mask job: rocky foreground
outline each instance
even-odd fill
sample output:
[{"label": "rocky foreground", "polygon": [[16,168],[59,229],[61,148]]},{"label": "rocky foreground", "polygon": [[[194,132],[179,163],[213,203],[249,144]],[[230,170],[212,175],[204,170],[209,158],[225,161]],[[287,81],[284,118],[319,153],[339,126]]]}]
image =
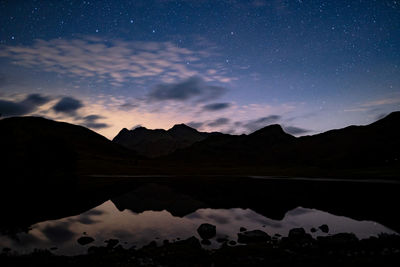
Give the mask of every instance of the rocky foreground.
[{"label": "rocky foreground", "polygon": [[[28,255],[19,255],[5,249],[0,256],[0,266],[7,266],[400,266],[400,236],[384,234],[366,239],[359,240],[353,233],[342,233],[314,238],[302,228],[295,228],[290,231],[288,237],[271,236],[260,230],[247,231],[244,227],[238,235],[237,241],[222,239],[216,239],[222,244],[220,248],[212,250],[204,248],[201,244],[205,245],[209,244],[209,239],[215,237],[215,227],[206,224],[199,227],[198,232],[202,238],[202,242],[195,237],[171,243],[166,239],[161,246],[154,241],[139,249],[132,248],[128,249],[123,248],[116,239],[106,240],[104,246],[97,247],[93,246],[89,247],[87,254],[76,256],[58,256],[47,250],[37,250]],[[92,241],[88,237],[77,241],[82,245],[86,245]],[[320,229],[324,233],[324,228]]]}]

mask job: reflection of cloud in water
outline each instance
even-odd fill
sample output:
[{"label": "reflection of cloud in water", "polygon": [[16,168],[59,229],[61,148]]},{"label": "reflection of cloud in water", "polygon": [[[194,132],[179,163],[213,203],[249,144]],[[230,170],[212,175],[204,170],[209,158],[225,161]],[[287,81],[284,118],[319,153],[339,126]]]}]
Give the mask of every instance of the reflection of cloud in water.
[{"label": "reflection of cloud in water", "polygon": [[[34,225],[29,233],[22,233],[17,236],[21,239],[20,243],[0,236],[0,246],[7,246],[20,251],[37,248],[48,248],[55,245],[59,248],[55,253],[71,255],[85,253],[87,248],[78,245],[76,240],[84,232],[95,239],[92,245],[104,245],[104,240],[111,238],[118,238],[122,245],[128,248],[134,245],[140,247],[159,237],[159,242],[165,239],[172,240],[179,238],[184,239],[194,236],[199,237],[196,231],[200,224],[208,222],[217,226],[217,237],[227,237],[231,240],[236,240],[240,227],[244,227],[250,230],[260,229],[271,235],[278,233],[285,236],[292,227],[304,227],[307,231],[312,227],[317,227],[324,223],[328,224],[331,233],[344,232],[353,232],[360,237],[365,237],[382,232],[392,232],[381,225],[370,222],[362,222],[316,210],[300,208],[289,211],[281,221],[270,219],[250,209],[233,208],[229,209],[199,209],[185,217],[176,217],[167,211],[146,211],[136,214],[128,210],[120,212],[110,200],[97,208],[79,215],[52,221],[47,221]],[[219,246],[213,238],[211,248]]]},{"label": "reflection of cloud in water", "polygon": [[58,223],[60,224],[46,226],[42,231],[42,232],[50,241],[55,242],[65,242],[70,240],[76,235],[70,230],[69,229],[69,224],[67,223]]},{"label": "reflection of cloud in water", "polygon": [[190,214],[186,216],[185,217],[189,219],[197,219],[204,218],[200,215],[202,214],[199,214],[196,210],[196,212]]},{"label": "reflection of cloud in water", "polygon": [[94,220],[88,216],[84,214],[83,214],[79,216],[76,221],[80,222],[80,223],[88,225],[98,223],[96,222],[100,222],[98,220]]},{"label": "reflection of cloud in water", "polygon": [[281,228],[282,226],[281,222],[269,219],[257,213],[250,209],[245,209],[244,212],[243,212],[240,220],[245,221],[243,222],[248,223],[249,221],[255,224],[263,225],[264,226],[268,226],[274,228]]},{"label": "reflection of cloud in water", "polygon": [[214,220],[216,223],[221,224],[226,224],[230,223],[230,219],[227,217],[216,214],[209,214],[207,217],[210,219]]},{"label": "reflection of cloud in water", "polygon": [[243,217],[241,215],[237,215],[233,218],[238,221],[243,220]]},{"label": "reflection of cloud in water", "polygon": [[309,213],[315,212],[315,210],[310,209],[306,209],[302,207],[298,207],[298,208],[288,211],[285,215],[286,216],[292,216],[303,215]]},{"label": "reflection of cloud in water", "polygon": [[92,209],[94,210],[90,210],[82,214],[83,215],[91,215],[95,216],[102,215],[107,212],[105,212],[105,211],[97,209]]}]

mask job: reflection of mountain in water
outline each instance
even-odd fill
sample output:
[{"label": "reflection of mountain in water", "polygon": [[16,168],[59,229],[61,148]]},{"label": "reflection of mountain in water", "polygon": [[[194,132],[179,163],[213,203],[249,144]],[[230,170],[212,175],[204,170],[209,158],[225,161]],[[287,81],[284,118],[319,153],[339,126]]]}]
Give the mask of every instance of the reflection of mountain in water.
[{"label": "reflection of mountain in water", "polygon": [[[300,206],[322,210],[335,214],[349,217],[360,220],[370,220],[379,222],[399,232],[400,219],[392,214],[395,209],[396,197],[399,185],[392,185],[349,182],[344,183],[336,182],[325,182],[272,180],[207,178],[202,177],[200,181],[183,181],[179,179],[149,183],[138,183],[131,192],[112,198],[113,202],[119,210],[128,209],[136,213],[151,210],[159,211],[166,210],[175,216],[184,216],[193,212],[200,208],[228,209],[233,208],[249,208],[271,219],[281,220],[288,211]],[[386,192],[378,197],[377,192]]]},{"label": "reflection of mountain in water", "polygon": [[[220,247],[222,240],[238,241],[238,233],[241,228],[262,230],[271,235],[287,236],[291,228],[300,226],[312,233],[311,228],[324,224],[329,224],[329,234],[344,232],[350,232],[355,234],[360,238],[368,238],[383,233],[393,234],[392,231],[381,225],[373,222],[357,221],[349,218],[336,216],[325,212],[313,209],[297,208],[287,212],[282,220],[274,220],[261,215],[250,209],[233,208],[229,209],[199,209],[194,212],[182,217],[174,216],[167,211],[146,211],[139,213],[133,213],[127,210],[120,212],[109,200],[101,205],[79,215],[60,219],[42,222],[32,226],[32,230],[22,233],[18,233],[14,239],[7,236],[0,236],[0,248],[5,246],[19,252],[28,252],[38,248],[43,249],[51,247],[57,247],[56,254],[71,255],[86,253],[88,246],[79,245],[76,240],[81,237],[84,232],[93,239],[89,246],[104,246],[104,241],[110,239],[119,240],[121,245],[126,248],[133,246],[141,247],[154,240],[160,244],[165,240],[174,241],[181,239],[186,239],[193,236],[200,238],[197,229],[200,225],[206,222],[216,226],[216,236],[210,239],[211,244],[205,247],[211,249]],[[313,232],[314,237],[323,236],[328,234],[321,231]]]}]

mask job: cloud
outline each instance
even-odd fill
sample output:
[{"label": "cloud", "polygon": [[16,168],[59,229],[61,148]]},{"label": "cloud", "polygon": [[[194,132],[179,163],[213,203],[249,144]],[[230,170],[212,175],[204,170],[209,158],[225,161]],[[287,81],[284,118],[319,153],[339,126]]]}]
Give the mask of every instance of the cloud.
[{"label": "cloud", "polygon": [[367,108],[386,105],[396,104],[400,103],[400,97],[393,96],[395,97],[380,99],[376,100],[367,102],[360,105],[362,107]]},{"label": "cloud", "polygon": [[36,110],[41,106],[45,104],[51,100],[49,97],[46,97],[39,94],[28,94],[25,99],[21,101],[9,100],[1,100],[0,98],[0,114],[3,116],[17,116],[26,115]]},{"label": "cloud", "polygon": [[203,81],[203,79],[197,76],[193,76],[183,81],[177,83],[161,84],[154,87],[147,96],[149,101],[162,101],[169,100],[180,101],[195,100],[198,102],[202,102],[217,98],[227,91],[226,89],[218,86],[208,85]]},{"label": "cloud", "polygon": [[[172,42],[128,41],[117,40],[105,41],[96,37],[87,36],[80,39],[67,39],[37,40],[30,46],[17,45],[9,46],[2,46],[0,57],[8,58],[15,64],[25,67],[34,68],[44,71],[51,72],[82,78],[94,78],[101,83],[105,81],[114,86],[121,86],[127,82],[138,82],[138,79],[149,79],[153,81],[157,79],[163,82],[171,82],[193,76],[200,75],[207,81],[229,82],[234,78],[226,76],[226,72],[218,60],[217,54],[209,49],[194,47],[193,50],[187,48],[175,46]],[[212,56],[215,62],[211,62],[206,66],[200,63]],[[216,70],[209,73],[209,69]]]},{"label": "cloud", "polygon": [[41,95],[42,94],[29,94],[25,99],[23,102],[27,104],[29,104],[39,106],[43,105],[49,102],[51,99],[50,97]]},{"label": "cloud", "polygon": [[73,114],[79,109],[83,107],[84,106],[81,101],[72,97],[63,97],[53,106],[53,110],[60,113]]},{"label": "cloud", "polygon": [[211,127],[216,127],[228,124],[231,121],[227,118],[219,118],[213,121],[208,123],[207,125]]},{"label": "cloud", "polygon": [[307,129],[291,126],[287,126],[283,128],[285,129],[284,130],[288,133],[294,135],[298,135],[305,134],[310,132],[312,131]]},{"label": "cloud", "polygon": [[257,118],[259,119],[252,120],[245,122],[242,123],[242,126],[248,130],[252,132],[259,129],[264,127],[268,125],[276,122],[281,119],[281,116],[277,115],[268,115],[270,116],[263,117]]},{"label": "cloud", "polygon": [[210,104],[203,106],[203,110],[206,111],[216,111],[228,108],[232,105],[229,103],[213,103],[211,104]]},{"label": "cloud", "polygon": [[50,241],[58,243],[66,242],[72,239],[75,235],[72,231],[68,229],[69,225],[69,223],[60,223],[56,225],[51,225],[45,226],[47,227],[42,230],[42,232]]},{"label": "cloud", "polygon": [[101,129],[110,127],[111,126],[105,123],[101,123],[97,121],[100,119],[104,119],[104,117],[97,115],[89,115],[83,118],[83,120],[82,125],[88,127],[88,128],[97,129]]},{"label": "cloud", "polygon": [[139,107],[139,104],[132,103],[128,102],[125,103],[120,105],[119,107],[123,110],[131,110],[136,108]]},{"label": "cloud", "polygon": [[202,122],[195,122],[194,121],[187,123],[188,126],[196,129],[202,128],[201,127],[205,124]]}]

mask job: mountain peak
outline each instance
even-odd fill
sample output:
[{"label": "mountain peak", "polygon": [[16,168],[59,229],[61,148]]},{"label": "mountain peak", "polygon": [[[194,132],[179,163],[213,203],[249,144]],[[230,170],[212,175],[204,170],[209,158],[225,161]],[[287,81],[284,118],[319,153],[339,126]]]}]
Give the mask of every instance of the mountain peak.
[{"label": "mountain peak", "polygon": [[181,123],[182,124],[175,124],[171,129],[170,127],[169,131],[173,130],[184,129],[196,130],[190,127],[185,124]]},{"label": "mountain peak", "polygon": [[396,123],[400,122],[400,111],[396,111],[387,115],[375,122],[375,124],[378,123],[378,124],[387,123]]},{"label": "mountain peak", "polygon": [[250,134],[251,135],[258,135],[256,136],[265,135],[273,135],[282,134],[286,134],[283,129],[281,125],[277,124],[273,124],[264,127]]}]

